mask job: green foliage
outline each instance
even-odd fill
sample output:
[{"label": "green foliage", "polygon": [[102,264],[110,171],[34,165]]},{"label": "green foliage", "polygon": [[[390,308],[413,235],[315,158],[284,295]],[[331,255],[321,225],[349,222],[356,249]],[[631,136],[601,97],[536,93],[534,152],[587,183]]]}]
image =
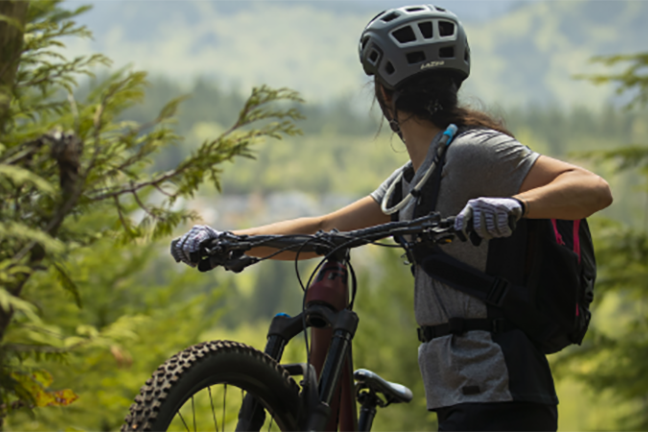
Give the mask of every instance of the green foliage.
[{"label": "green foliage", "polygon": [[[572,373],[588,386],[599,392],[606,391],[611,392],[617,400],[629,406],[629,412],[618,419],[619,428],[630,430],[648,430],[648,371],[645,360],[648,355],[648,320],[646,312],[648,307],[648,237],[645,224],[642,229],[607,220],[599,222],[595,230],[597,257],[599,268],[594,325],[581,350],[574,350],[557,363],[564,373]],[[620,62],[630,62],[630,66],[620,74],[586,76],[586,78],[598,84],[609,83],[616,84],[618,93],[630,92],[634,98],[627,104],[628,109],[648,104],[648,78],[645,74],[645,69],[648,65],[648,53],[633,55],[602,57],[595,59],[612,67]],[[591,152],[587,155],[602,163],[612,163],[618,172],[631,171],[639,175],[643,188],[640,192],[645,201],[648,178],[648,142],[611,150]],[[597,320],[597,313],[606,319]]]},{"label": "green foliage", "polygon": [[[300,123],[305,136],[286,139],[258,149],[255,160],[239,160],[234,168],[224,167],[222,182],[223,194],[242,194],[259,193],[263,195],[280,191],[300,191],[311,195],[334,194],[358,197],[371,192],[399,165],[407,160],[405,146],[384,126],[380,134],[376,111],[361,112],[352,108],[341,99],[322,106],[305,104],[304,112],[309,118]],[[598,109],[582,106],[567,108],[540,105],[522,108],[501,111],[507,125],[521,142],[544,154],[565,159],[573,159],[578,156],[578,163],[586,163],[580,156],[580,152],[598,149],[608,149],[622,142],[637,140],[648,132],[645,126],[646,111],[620,112],[611,105]],[[174,129],[187,137],[183,147],[174,147],[156,158],[156,167],[175,165],[189,152],[200,144],[206,135],[223,132],[225,124],[235,121],[234,113],[229,107],[243,98],[206,80],[199,80],[187,91],[192,95],[185,103]],[[158,78],[153,81],[150,91],[153,100],[176,97],[183,91],[178,85]],[[154,115],[151,101],[127,110],[128,115],[142,120]],[[615,217],[622,217],[623,213],[615,205]]]},{"label": "green foliage", "polygon": [[[23,367],[39,367],[50,371],[54,377],[54,387],[73,389],[79,398],[65,409],[45,408],[30,412],[23,408],[12,413],[6,420],[7,430],[64,430],[71,427],[81,430],[118,430],[139,389],[158,366],[169,357],[189,345],[204,341],[205,333],[215,328],[220,319],[222,306],[231,287],[222,281],[218,273],[201,274],[185,266],[168,266],[168,254],[161,254],[159,249],[167,246],[158,244],[116,246],[111,239],[102,239],[91,246],[77,249],[68,256],[65,268],[74,278],[85,307],[79,309],[65,292],[60,283],[54,282],[55,272],[53,268],[34,276],[23,295],[41,311],[41,319],[48,324],[45,329],[25,325],[11,327],[4,343],[23,350]],[[52,350],[66,351],[63,359],[42,354],[37,358],[26,350],[34,349],[34,339],[40,340]],[[86,226],[101,222],[103,215],[95,215],[82,221]]]},{"label": "green foliage", "polygon": [[623,410],[621,415],[617,414],[616,427],[623,430],[646,430],[648,423],[646,412],[648,377],[645,360],[648,353],[648,283],[648,234],[618,223],[604,220],[593,225],[596,241],[597,261],[599,265],[599,276],[597,281],[592,326],[582,346],[559,358],[556,364],[560,375],[577,379],[596,392],[602,394],[611,394],[611,401]]},{"label": "green foliage", "polygon": [[648,104],[648,53],[639,53],[637,54],[630,54],[607,56],[596,56],[593,61],[611,67],[621,64],[628,64],[626,68],[619,73],[613,74],[579,75],[578,78],[586,79],[596,84],[602,84],[606,85],[611,84],[616,85],[617,94],[622,94],[628,92],[635,92],[631,96],[632,98],[626,108],[636,108]]},{"label": "green foliage", "polygon": [[[73,308],[97,306],[98,298],[86,303],[80,287],[82,269],[72,270],[68,266],[71,255],[91,253],[91,247],[103,241],[117,242],[132,247],[143,247],[148,240],[168,236],[177,225],[196,217],[193,213],[173,208],[177,200],[192,197],[204,182],[220,189],[221,163],[240,157],[252,157],[252,146],[268,138],[279,139],[301,133],[293,121],[302,118],[295,105],[302,101],[298,94],[288,89],[255,88],[243,105],[233,125],[215,138],[209,137],[169,169],[159,172],[151,169],[155,157],[162,149],[182,143],[182,139],[171,126],[183,96],[172,99],[145,123],[128,120],[124,112],[144,99],[147,73],[123,69],[95,82],[82,100],[74,96],[79,76],[93,76],[92,67],[109,64],[109,60],[100,54],[68,60],[61,39],[65,37],[90,37],[90,31],[73,20],[88,7],[69,11],[61,7],[59,1],[29,2],[22,46],[13,54],[18,60],[17,71],[11,86],[11,99],[0,137],[0,280],[3,286],[0,290],[0,418],[15,409],[34,406],[37,397],[18,376],[30,377],[40,361],[61,359],[70,353],[90,349],[107,349],[137,335],[131,329],[141,325],[136,315],[105,316],[105,321],[92,324],[81,321],[70,327],[63,326],[64,317],[48,314],[71,296]],[[37,298],[28,294],[42,274],[47,274],[47,283]],[[130,268],[115,263],[114,270]],[[135,220],[135,210],[144,215]]]}]

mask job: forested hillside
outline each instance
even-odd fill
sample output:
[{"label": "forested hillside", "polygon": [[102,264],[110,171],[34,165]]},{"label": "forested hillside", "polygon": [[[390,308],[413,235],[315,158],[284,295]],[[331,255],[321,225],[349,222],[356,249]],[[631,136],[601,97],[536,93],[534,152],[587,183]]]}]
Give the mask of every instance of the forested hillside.
[{"label": "forested hillside", "polygon": [[[180,2],[156,2],[152,9],[149,2],[98,2],[95,10],[81,18],[95,30],[94,42],[71,43],[72,53],[95,51],[105,53],[119,65],[133,64],[155,75],[164,75],[188,87],[198,75],[216,80],[224,87],[244,92],[253,85],[287,86],[300,91],[310,101],[326,102],[342,96],[352,99],[355,107],[364,106],[368,94],[362,90],[366,80],[358,61],[357,46],[360,31],[376,13],[386,6],[387,2],[336,1],[324,6],[317,2],[256,2],[185,1]],[[648,2],[632,0],[482,2],[458,1],[438,1],[464,19],[474,60],[472,77],[466,82],[466,97],[478,97],[489,105],[497,104],[508,108],[537,103],[548,105],[558,103],[567,108],[580,103],[597,109],[613,93],[609,87],[594,87],[573,80],[573,75],[590,72],[600,66],[591,64],[589,59],[596,55],[639,52],[645,45]],[[494,19],[485,12],[483,4],[500,5],[502,9],[517,5],[506,13],[499,11]]]},{"label": "forested hillside", "polygon": [[[300,107],[306,118],[298,123],[305,135],[255,147],[255,159],[238,161],[236,165],[225,167],[222,183],[224,195],[242,195],[255,194],[263,196],[278,192],[298,191],[316,197],[327,194],[346,197],[350,200],[370,193],[395,169],[408,159],[404,146],[385,124],[380,125],[378,108],[368,103],[364,112],[352,108],[346,99],[339,99],[325,105],[307,103]],[[519,140],[539,153],[589,164],[578,157],[580,153],[614,147],[626,142],[638,142],[647,132],[646,111],[623,111],[612,106],[592,107],[581,104],[565,107],[559,104],[546,106],[542,105],[506,109],[475,104],[476,108],[484,109],[503,119]],[[243,102],[244,95],[225,91],[216,84],[200,79],[188,91],[168,80],[154,79],[146,102],[131,109],[127,115],[139,121],[150,119],[160,102],[184,94],[190,95],[179,110],[176,128],[184,138],[183,142],[158,158],[157,168],[170,166],[197,146],[208,137],[221,132],[233,121]],[[644,204],[630,198],[632,176],[611,177],[616,199],[615,205],[605,213],[626,222],[643,223]],[[266,223],[273,216],[261,215]],[[603,165],[594,169],[607,173]],[[253,223],[248,216],[241,223]],[[205,191],[206,197],[212,193],[217,201],[216,193]],[[221,213],[227,213],[227,208],[220,208]]]}]

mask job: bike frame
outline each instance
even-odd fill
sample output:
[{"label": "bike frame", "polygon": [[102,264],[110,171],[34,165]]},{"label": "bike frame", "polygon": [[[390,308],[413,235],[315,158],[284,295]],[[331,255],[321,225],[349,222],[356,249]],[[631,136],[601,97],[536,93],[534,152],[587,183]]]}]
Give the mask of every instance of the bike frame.
[{"label": "bike frame", "polygon": [[[299,364],[281,365],[292,375],[303,375],[304,405],[302,409],[305,430],[320,430],[333,431],[337,429],[347,431],[358,431],[357,407],[354,388],[351,344],[358,322],[357,315],[349,309],[348,270],[342,260],[330,258],[322,267],[306,294],[305,309],[300,315],[293,317],[282,314],[276,315],[270,326],[265,352],[279,362],[284,348],[294,336],[306,330],[305,326],[311,328],[311,339],[310,364]],[[361,430],[371,425],[375,411],[363,409],[360,421]]]},{"label": "bike frame", "polygon": [[[207,249],[205,255],[209,257],[209,269],[219,265],[237,273],[260,259],[240,254],[256,246],[262,245],[279,249],[295,249],[315,252],[320,254],[328,252],[326,260],[313,284],[307,290],[303,312],[294,318],[280,313],[273,319],[269,330],[265,353],[279,362],[286,344],[298,334],[311,328],[312,349],[307,363],[280,365],[291,375],[302,375],[298,424],[300,430],[316,431],[341,429],[367,431],[371,429],[377,406],[386,407],[393,400],[382,401],[373,390],[366,393],[364,384],[354,385],[351,345],[358,323],[358,317],[349,307],[348,272],[346,266],[349,250],[394,235],[421,235],[429,241],[446,243],[454,238],[454,218],[441,219],[437,212],[414,220],[395,222],[345,233],[336,237],[337,232],[317,237],[307,236],[234,236],[231,242],[226,238],[219,239],[213,250]],[[248,394],[244,400],[239,416],[238,430],[256,430],[263,424],[264,414],[254,397]],[[396,392],[391,384],[378,377],[380,385],[388,389],[387,393]],[[411,398],[411,391],[408,397],[405,393],[392,397],[408,403]],[[359,420],[357,416],[355,392],[361,405]]]}]

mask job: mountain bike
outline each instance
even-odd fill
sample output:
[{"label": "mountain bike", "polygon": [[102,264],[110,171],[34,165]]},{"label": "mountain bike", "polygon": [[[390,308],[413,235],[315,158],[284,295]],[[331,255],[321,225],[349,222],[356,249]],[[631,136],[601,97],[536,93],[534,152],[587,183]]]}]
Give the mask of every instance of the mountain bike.
[{"label": "mountain bike", "polygon": [[[391,236],[400,236],[401,244],[412,246],[417,243],[437,244],[451,242],[455,236],[453,218],[442,219],[437,212],[411,221],[393,222],[350,232],[322,232],[312,235],[276,235],[242,236],[226,233],[217,240],[207,241],[201,245],[199,270],[205,270],[220,266],[235,272],[286,251],[296,252],[296,262],[300,253],[313,252],[324,257],[305,285],[297,274],[301,287],[306,287],[302,312],[294,317],[279,313],[271,322],[264,353],[239,342],[219,340],[194,345],[176,354],[159,367],[141,389],[130,409],[121,431],[212,430],[258,431],[263,430],[370,430],[378,407],[409,402],[414,395],[405,386],[387,381],[369,370],[359,369],[354,372],[351,345],[358,323],[358,317],[353,310],[357,281],[350,262],[350,249],[369,244],[396,247],[402,246],[377,242]],[[306,346],[306,363],[280,364],[286,344],[300,333],[304,335]],[[261,258],[245,255],[246,251],[260,246],[276,249],[271,255]],[[298,384],[294,377],[301,377]]]}]

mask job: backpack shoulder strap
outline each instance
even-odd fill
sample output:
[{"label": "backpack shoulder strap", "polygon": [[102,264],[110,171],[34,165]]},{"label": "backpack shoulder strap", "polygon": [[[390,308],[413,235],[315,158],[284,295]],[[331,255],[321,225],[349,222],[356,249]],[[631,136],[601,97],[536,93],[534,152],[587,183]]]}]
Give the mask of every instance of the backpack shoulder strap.
[{"label": "backpack shoulder strap", "polygon": [[[414,174],[414,169],[410,166],[406,166],[403,171],[403,175],[397,183],[391,196],[388,203],[388,207],[392,207],[398,204],[403,198],[403,177],[409,181],[410,181]],[[390,215],[392,223],[399,220],[399,212],[395,212]]]},{"label": "backpack shoulder strap", "polygon": [[[435,170],[430,178],[422,189],[415,208],[413,217],[416,218],[427,215],[436,210],[440,189],[443,170],[446,160],[447,151],[443,151],[439,157],[438,151],[434,160]],[[463,126],[457,130],[457,132],[449,144],[453,143],[461,135],[472,129],[468,127]]]}]

